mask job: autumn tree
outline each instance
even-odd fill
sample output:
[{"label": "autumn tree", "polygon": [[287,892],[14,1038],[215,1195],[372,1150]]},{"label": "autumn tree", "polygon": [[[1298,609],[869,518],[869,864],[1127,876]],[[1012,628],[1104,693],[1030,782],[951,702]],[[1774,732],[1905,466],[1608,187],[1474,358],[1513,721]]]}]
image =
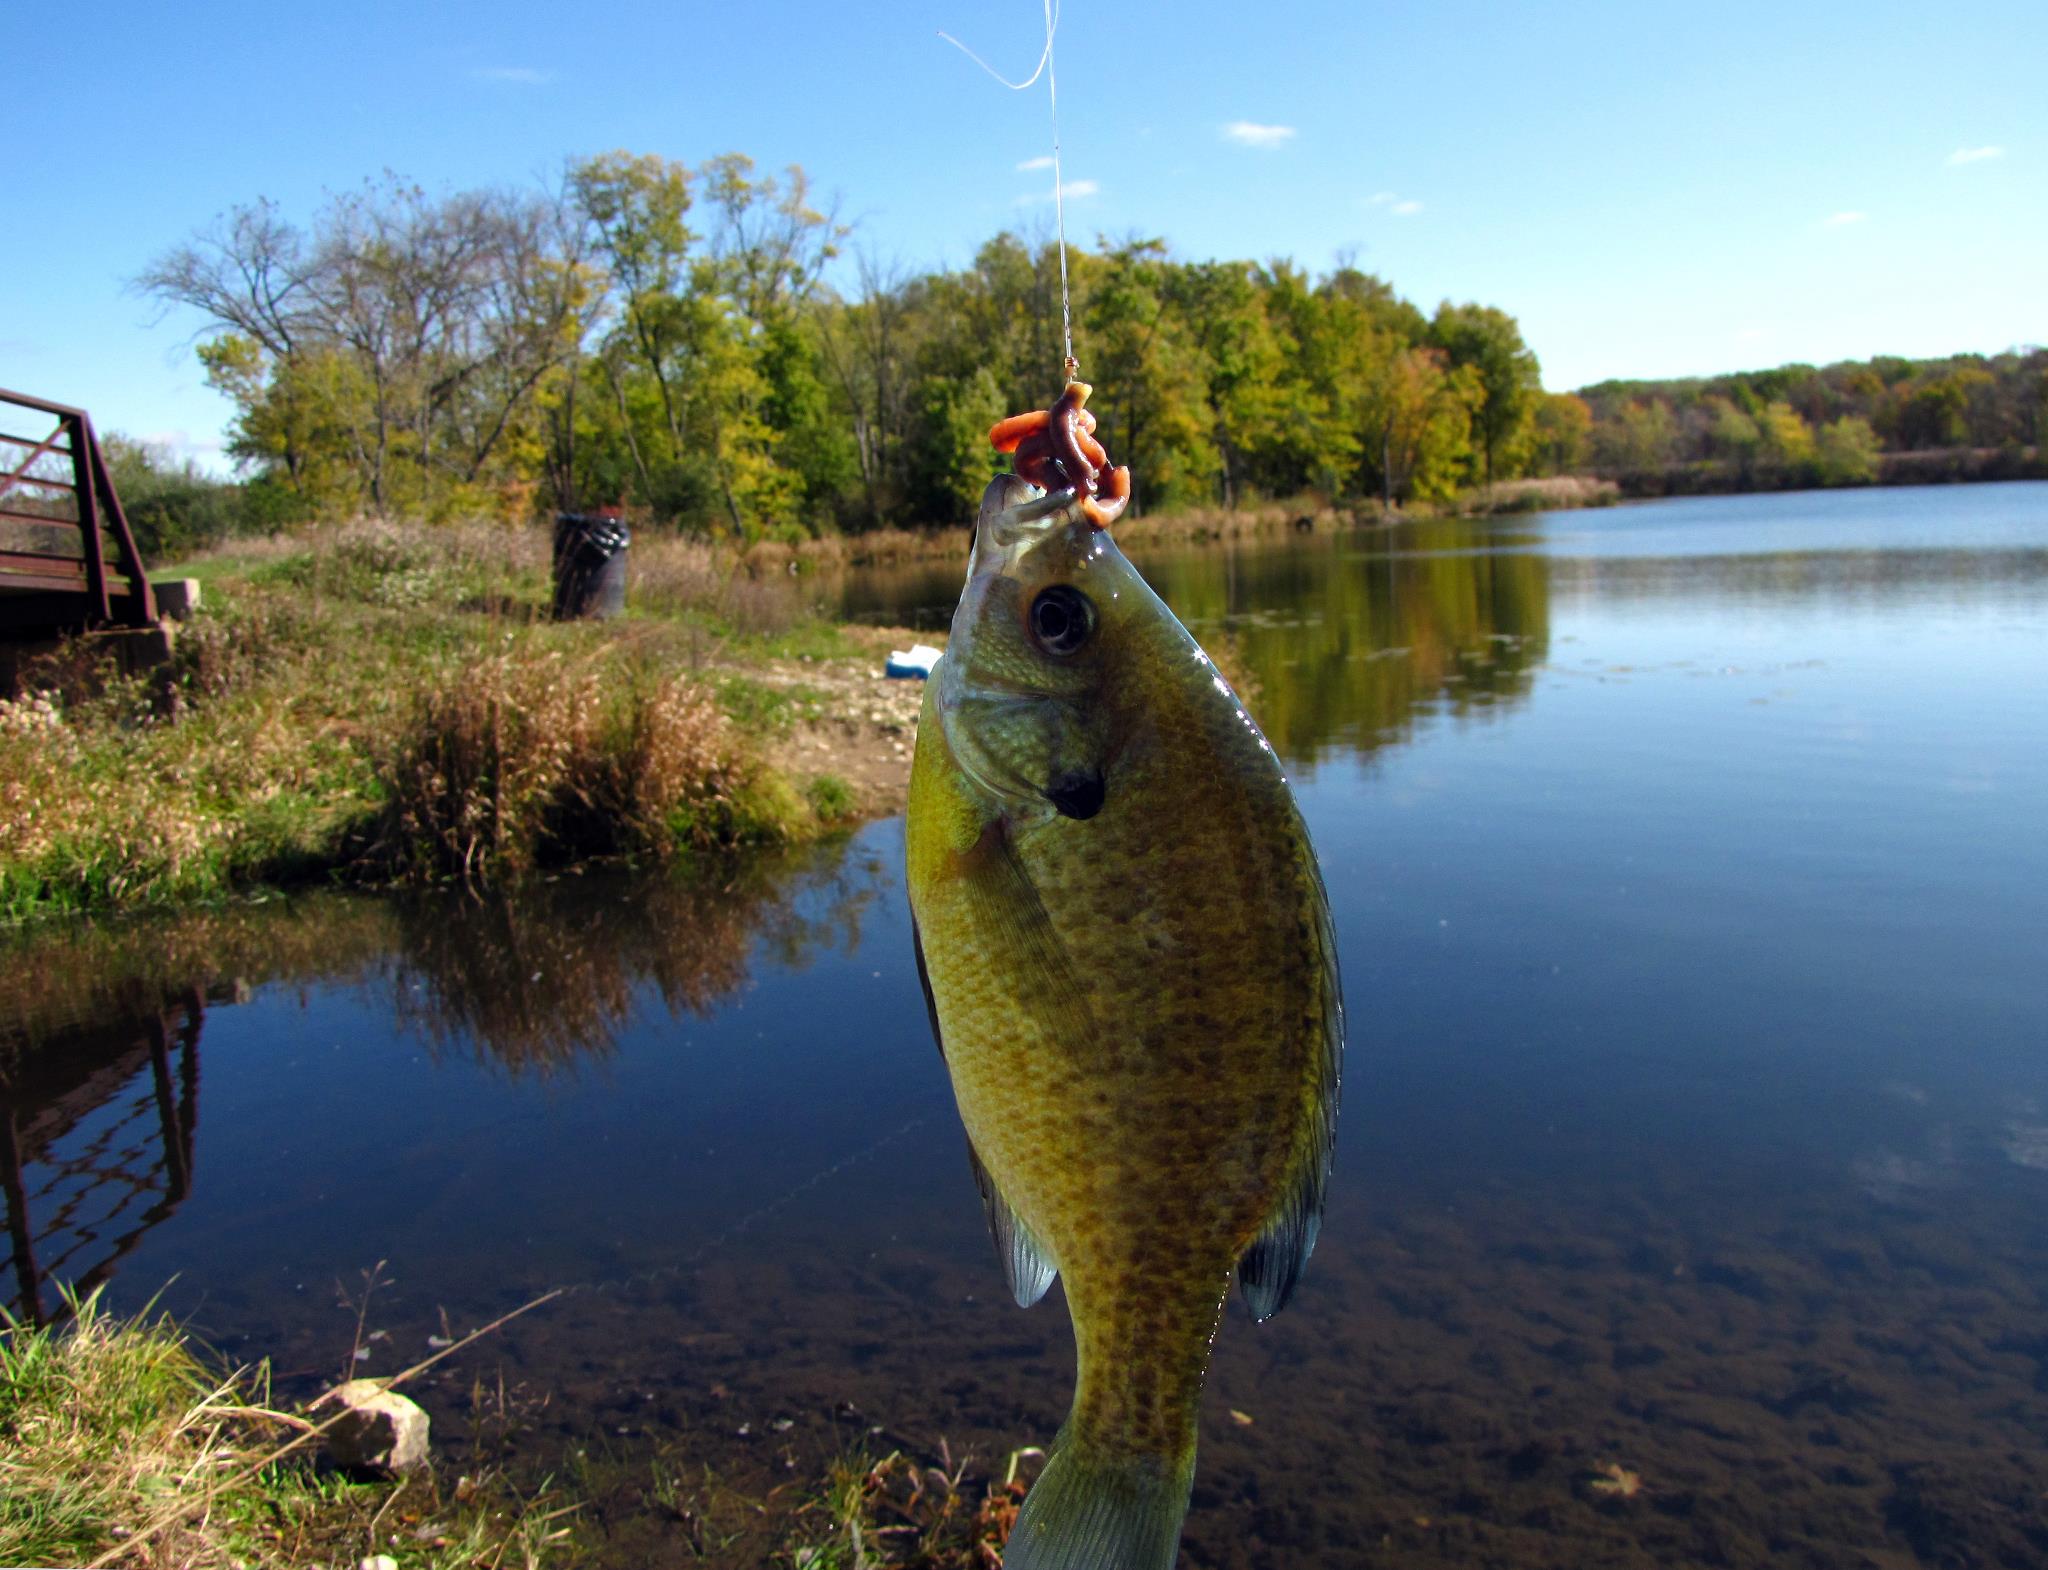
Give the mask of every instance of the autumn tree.
[{"label": "autumn tree", "polygon": [[1531,430],[1531,455],[1537,470],[1546,475],[1564,475],[1576,472],[1585,459],[1592,422],[1591,409],[1584,399],[1568,393],[1556,394],[1544,393],[1536,403]]},{"label": "autumn tree", "polygon": [[481,503],[484,486],[517,480],[525,455],[513,453],[545,379],[561,364],[572,343],[579,285],[547,194],[485,189],[432,198],[418,187],[388,180],[331,198],[305,231],[291,224],[267,201],[242,208],[155,260],[134,282],[141,293],[200,313],[208,336],[200,351],[212,382],[238,406],[232,445],[238,456],[275,460],[314,505],[433,511]]}]

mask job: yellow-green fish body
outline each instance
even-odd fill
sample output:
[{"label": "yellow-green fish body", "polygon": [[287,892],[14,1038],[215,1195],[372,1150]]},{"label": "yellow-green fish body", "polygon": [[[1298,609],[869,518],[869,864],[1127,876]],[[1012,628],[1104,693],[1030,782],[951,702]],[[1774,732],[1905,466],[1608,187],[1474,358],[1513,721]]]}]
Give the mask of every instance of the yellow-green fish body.
[{"label": "yellow-green fish body", "polygon": [[1256,1318],[1280,1307],[1314,1244],[1336,1115],[1342,1020],[1333,937],[1317,862],[1276,757],[1214,666],[1102,531],[1008,475],[991,484],[949,647],[928,685],[912,777],[908,838],[909,888],[930,1003],[1007,1276],[1020,1303],[1064,1277],[1080,1365],[1072,1413],[1011,1537],[1010,1570],[1165,1570],[1172,1563],[1191,1484],[1200,1386],[1233,1268]]}]

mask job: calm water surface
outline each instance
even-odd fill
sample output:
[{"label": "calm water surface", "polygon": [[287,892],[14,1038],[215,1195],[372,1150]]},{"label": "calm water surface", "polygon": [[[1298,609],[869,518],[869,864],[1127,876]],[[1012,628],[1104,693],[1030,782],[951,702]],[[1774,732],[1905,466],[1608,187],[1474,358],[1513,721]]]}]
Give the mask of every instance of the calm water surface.
[{"label": "calm water surface", "polygon": [[[1235,673],[1295,775],[1335,904],[1353,1030],[1333,1197],[1321,1248],[1293,1306],[1260,1328],[1233,1309],[1218,1342],[1184,1558],[1190,1566],[2021,1565],[2048,1561],[2048,484],[1700,500],[1144,557],[1160,591]],[[422,1394],[457,1459],[471,1430],[473,1378],[505,1379],[496,1436],[534,1458],[582,1450],[625,1477],[592,1523],[619,1563],[696,1563],[682,1528],[642,1501],[649,1476],[710,1461],[763,1487],[858,1443],[994,1456],[1050,1438],[1071,1390],[1064,1311],[1014,1309],[1003,1293],[910,960],[897,820],[815,856],[739,866],[712,888],[608,877],[567,878],[511,905],[320,898],[15,942],[0,991],[11,1290],[50,1308],[60,1281],[107,1278],[117,1305],[164,1299],[230,1353],[266,1354],[306,1389],[347,1363],[357,1294],[373,1268],[371,1373],[556,1286],[571,1290],[479,1347]],[[959,573],[879,574],[846,586],[853,613],[944,619]],[[1642,1481],[1626,1498],[1590,1484],[1615,1465]]]}]

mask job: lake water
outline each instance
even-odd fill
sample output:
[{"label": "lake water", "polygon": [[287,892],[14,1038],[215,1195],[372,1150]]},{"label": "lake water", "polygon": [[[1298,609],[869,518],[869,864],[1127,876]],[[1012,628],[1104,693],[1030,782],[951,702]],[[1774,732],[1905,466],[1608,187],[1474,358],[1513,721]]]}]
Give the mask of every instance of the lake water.
[{"label": "lake water", "polygon": [[[1292,1306],[1256,1328],[1233,1305],[1216,1348],[1183,1563],[1196,1567],[2048,1564],[2048,484],[1724,498],[1155,554],[1140,565],[1234,674],[1295,776],[1335,906],[1352,1030],[1335,1179],[1321,1246]],[[799,859],[742,863],[707,885],[587,875],[504,905],[320,897],[13,941],[0,1004],[12,1290],[52,1307],[60,1280],[108,1277],[117,1307],[162,1299],[230,1355],[273,1355],[287,1390],[308,1390],[346,1366],[367,1271],[372,1374],[555,1287],[569,1289],[422,1383],[444,1444],[579,1461],[601,1498],[591,1532],[614,1563],[696,1562],[688,1526],[653,1502],[706,1461],[761,1492],[859,1444],[993,1460],[1051,1437],[1071,1391],[1070,1335],[1058,1297],[1022,1312],[1004,1295],[910,959],[898,820]],[[877,575],[846,587],[847,608],[898,622],[949,610],[959,572]]]}]

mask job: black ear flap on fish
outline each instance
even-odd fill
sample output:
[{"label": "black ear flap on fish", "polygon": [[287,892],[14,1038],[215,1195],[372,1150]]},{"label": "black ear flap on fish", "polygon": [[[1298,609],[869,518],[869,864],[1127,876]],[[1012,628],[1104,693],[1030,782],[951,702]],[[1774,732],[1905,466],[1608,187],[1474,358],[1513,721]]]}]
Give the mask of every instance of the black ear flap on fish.
[{"label": "black ear flap on fish", "polygon": [[1100,810],[1106,798],[1106,782],[1101,769],[1069,769],[1048,783],[1044,791],[1045,797],[1063,817],[1076,820],[1086,820],[1094,817]]}]

